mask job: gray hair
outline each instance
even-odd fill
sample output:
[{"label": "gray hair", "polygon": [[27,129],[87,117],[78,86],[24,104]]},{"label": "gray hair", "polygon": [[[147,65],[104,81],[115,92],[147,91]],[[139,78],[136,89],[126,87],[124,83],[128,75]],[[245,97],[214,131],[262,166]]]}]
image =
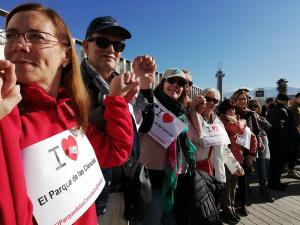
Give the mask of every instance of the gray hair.
[{"label": "gray hair", "polygon": [[217,99],[220,100],[220,93],[217,89],[213,88],[206,88],[203,92],[203,96],[204,96],[209,92],[210,92],[214,93]]}]

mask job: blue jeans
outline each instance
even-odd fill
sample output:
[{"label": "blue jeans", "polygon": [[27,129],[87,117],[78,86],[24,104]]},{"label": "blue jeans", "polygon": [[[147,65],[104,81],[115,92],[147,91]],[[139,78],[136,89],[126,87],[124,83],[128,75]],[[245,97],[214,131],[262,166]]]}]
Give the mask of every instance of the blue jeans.
[{"label": "blue jeans", "polygon": [[161,196],[161,191],[160,189],[158,190],[153,190],[152,193],[152,197],[149,209],[147,211],[143,222],[142,225],[176,225],[176,223],[174,217],[173,212],[166,213],[164,211],[163,213]]},{"label": "blue jeans", "polygon": [[267,192],[267,170],[269,159],[261,158],[257,158],[256,161],[257,172],[259,183],[260,193],[262,193],[262,194]]}]

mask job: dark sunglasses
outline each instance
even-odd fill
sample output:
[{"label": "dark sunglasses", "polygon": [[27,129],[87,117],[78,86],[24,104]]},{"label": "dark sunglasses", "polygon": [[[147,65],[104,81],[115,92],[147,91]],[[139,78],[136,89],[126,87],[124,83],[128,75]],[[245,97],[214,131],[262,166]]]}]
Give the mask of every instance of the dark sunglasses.
[{"label": "dark sunglasses", "polygon": [[185,79],[176,77],[169,77],[171,78],[167,78],[166,81],[171,84],[177,83],[178,86],[183,87],[187,84],[187,81]]},{"label": "dark sunglasses", "polygon": [[190,87],[193,86],[193,82],[192,81],[188,81],[188,84]]},{"label": "dark sunglasses", "polygon": [[220,101],[218,99],[212,98],[208,96],[205,96],[205,98],[207,102],[211,102],[211,101],[215,104],[216,104]]},{"label": "dark sunglasses", "polygon": [[249,105],[249,108],[258,108],[258,105]]},{"label": "dark sunglasses", "polygon": [[118,41],[112,41],[106,38],[102,37],[92,37],[86,40],[90,42],[93,41],[95,41],[96,45],[100,48],[105,49],[109,47],[109,45],[112,45],[115,51],[118,52],[122,52],[125,48],[126,44],[122,42]]}]

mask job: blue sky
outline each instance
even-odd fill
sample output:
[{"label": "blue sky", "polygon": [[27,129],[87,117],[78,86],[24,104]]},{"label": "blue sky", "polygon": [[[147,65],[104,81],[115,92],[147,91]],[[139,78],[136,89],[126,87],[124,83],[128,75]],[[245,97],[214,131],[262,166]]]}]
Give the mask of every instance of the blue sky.
[{"label": "blue sky", "polygon": [[[168,0],[137,0],[123,1],[119,0],[109,1],[91,0],[79,1],[45,0],[43,1],[36,1],[51,7],[60,13],[68,25],[74,37],[84,39],[86,28],[91,20],[97,16],[111,15],[118,19],[122,25],[132,32],[133,38],[127,41],[127,46],[123,54],[124,58],[132,59],[138,55],[149,54],[155,57],[160,73],[170,67],[188,68],[193,76],[194,83],[203,88],[210,87],[216,87],[216,81],[215,74],[219,63],[222,62],[222,68],[226,75],[223,84],[223,90],[228,91],[243,87],[255,88],[275,86],[278,79],[283,77],[288,80],[288,87],[300,87],[300,12],[300,0],[188,0],[184,1]],[[17,4],[27,1],[15,0],[5,0],[0,2],[0,8],[10,11]],[[0,20],[0,26],[3,27],[4,21],[3,16]]]}]

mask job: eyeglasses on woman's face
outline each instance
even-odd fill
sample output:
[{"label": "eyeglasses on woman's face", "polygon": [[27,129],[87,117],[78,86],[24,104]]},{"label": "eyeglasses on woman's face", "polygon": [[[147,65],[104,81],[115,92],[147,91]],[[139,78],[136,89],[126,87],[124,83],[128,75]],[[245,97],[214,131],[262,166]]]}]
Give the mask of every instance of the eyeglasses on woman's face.
[{"label": "eyeglasses on woman's face", "polygon": [[95,41],[96,45],[100,48],[105,49],[109,47],[111,44],[113,47],[113,49],[117,52],[121,52],[125,50],[126,44],[120,41],[112,41],[104,37],[92,37],[87,39],[88,43],[89,42]]},{"label": "eyeglasses on woman's face", "polygon": [[60,41],[59,41],[57,37],[52,34],[46,32],[40,31],[32,31],[21,33],[14,31],[7,30],[7,31],[0,32],[0,45],[5,45],[3,44],[9,45],[14,43],[18,40],[21,35],[27,43],[33,44],[35,45],[40,44],[57,43],[65,45],[67,45],[68,44]]},{"label": "eyeglasses on woman's face", "polygon": [[214,102],[212,103],[216,104],[220,101],[218,99],[207,96],[203,97],[206,99],[206,102]]},{"label": "eyeglasses on woman's face", "polygon": [[176,77],[169,77],[171,78],[167,78],[166,81],[170,84],[175,84],[175,83],[180,87],[184,87],[187,83],[187,82],[184,78]]}]

